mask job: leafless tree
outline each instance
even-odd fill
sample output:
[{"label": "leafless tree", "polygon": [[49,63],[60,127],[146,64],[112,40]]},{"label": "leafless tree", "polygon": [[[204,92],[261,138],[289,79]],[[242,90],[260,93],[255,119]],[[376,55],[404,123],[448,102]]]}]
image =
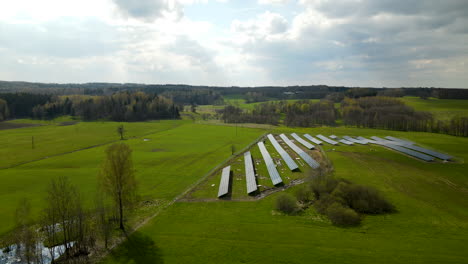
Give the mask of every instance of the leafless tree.
[{"label": "leafless tree", "polygon": [[111,197],[114,204],[118,211],[119,224],[119,228],[124,231],[125,229],[124,224],[124,211],[132,205],[136,198],[136,181],[134,175],[133,163],[131,155],[132,151],[128,145],[121,143],[117,143],[110,146],[106,149],[106,157],[102,165],[102,168],[100,174],[100,180],[103,190]]}]

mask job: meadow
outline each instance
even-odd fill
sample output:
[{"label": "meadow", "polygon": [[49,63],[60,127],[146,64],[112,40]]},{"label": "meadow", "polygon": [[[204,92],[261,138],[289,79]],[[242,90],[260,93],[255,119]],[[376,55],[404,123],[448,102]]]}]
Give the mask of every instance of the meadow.
[{"label": "meadow", "polygon": [[[176,121],[124,124],[129,131],[129,135],[145,135],[146,142],[141,137],[124,140],[133,150],[133,156],[137,179],[139,183],[139,193],[143,199],[168,201],[175,197],[206,174],[217,164],[230,157],[232,144],[240,150],[264,132],[258,129],[242,128],[237,128],[225,126],[205,126],[181,120]],[[97,177],[106,145],[105,145],[47,158],[6,169],[0,169],[0,203],[3,207],[0,211],[0,234],[10,231],[13,226],[15,208],[19,200],[24,197],[31,199],[34,215],[38,216],[44,201],[46,186],[52,178],[61,175],[68,176],[72,182],[79,187],[89,205],[94,198],[97,187]],[[0,136],[6,139],[17,138],[21,135],[40,135],[49,136],[47,143],[38,144],[34,150],[39,154],[28,155],[27,147],[15,149],[18,143],[13,140],[2,141],[2,157],[12,155],[16,152],[14,162],[27,161],[31,158],[37,158],[60,153],[67,151],[75,150],[76,146],[83,147],[88,147],[98,143],[104,143],[117,139],[116,123],[110,122],[84,122],[66,127],[54,126],[44,126],[28,128],[23,128],[0,131]],[[80,131],[87,127],[89,132],[86,138],[65,133],[64,128],[74,131],[73,126],[77,126]],[[58,139],[49,135],[54,134],[58,136],[60,133],[64,138]],[[131,128],[135,129],[135,134],[130,134]]]},{"label": "meadow", "polygon": [[[274,210],[274,203],[279,192],[257,201],[233,201],[212,199],[208,201],[176,201],[131,236],[128,241],[115,249],[102,263],[461,263],[468,262],[466,247],[468,239],[468,166],[465,162],[468,158],[468,139],[440,134],[389,131],[338,127],[296,128],[277,127],[272,130],[257,128],[201,124],[186,120],[123,124],[128,131],[127,143],[132,149],[140,195],[143,200],[154,200],[167,203],[193,187],[201,187],[193,196],[200,198],[215,196],[217,190],[208,188],[219,181],[219,175],[210,176],[216,168],[232,162],[234,171],[243,170],[243,155],[231,159],[231,145],[239,152],[267,132],[278,134],[290,132],[345,136],[393,136],[414,141],[423,146],[456,156],[455,162],[442,162],[426,163],[378,146],[322,146],[323,153],[331,160],[334,168],[334,176],[377,188],[396,206],[398,213],[377,216],[366,216],[361,226],[353,228],[334,227],[325,216],[317,214],[312,207],[297,215],[284,215]],[[49,157],[6,169],[0,169],[0,235],[13,228],[14,211],[17,203],[22,197],[31,198],[35,216],[39,216],[46,187],[51,178],[65,174],[77,185],[90,205],[96,192],[96,178],[106,145],[118,140],[115,122],[81,122],[67,126],[50,123],[35,127],[1,130],[3,166]],[[239,174],[234,185],[233,197],[242,197],[246,183]],[[29,141],[32,134],[40,139],[33,152]],[[258,148],[255,144],[251,149],[254,159],[261,158]],[[284,179],[293,179],[292,173],[286,170],[279,172]],[[258,184],[269,186],[269,177],[263,177]],[[259,174],[267,174],[261,163],[257,169]],[[284,190],[293,194],[301,185]],[[267,141],[267,147],[276,159],[277,155]]]},{"label": "meadow", "polygon": [[422,111],[428,111],[434,114],[434,118],[441,120],[448,120],[456,116],[468,116],[468,101],[466,100],[445,99],[441,99],[433,98],[423,99],[416,97],[403,97],[402,99],[407,105],[412,106],[415,110]]},{"label": "meadow", "polygon": [[[341,228],[333,226],[326,218],[316,213],[312,207],[296,216],[283,215],[273,210],[277,193],[258,201],[178,202],[171,206],[116,250],[103,263],[298,263],[463,263],[468,261],[468,255],[465,249],[468,241],[468,191],[467,166],[464,162],[468,157],[466,150],[468,139],[428,133],[409,133],[366,129],[336,128],[297,129],[279,128],[278,132],[301,132],[359,136],[380,136],[391,135],[415,141],[422,145],[452,154],[458,158],[454,163],[425,163],[378,146],[324,146],[323,149],[334,165],[334,175],[357,183],[376,187],[396,206],[398,213],[378,216],[366,216],[361,227]],[[286,190],[293,194],[297,186]]]}]

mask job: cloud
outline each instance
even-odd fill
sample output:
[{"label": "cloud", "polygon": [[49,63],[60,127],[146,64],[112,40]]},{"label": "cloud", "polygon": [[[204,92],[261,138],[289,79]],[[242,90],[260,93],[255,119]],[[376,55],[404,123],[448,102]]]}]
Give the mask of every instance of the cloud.
[{"label": "cloud", "polygon": [[183,15],[183,8],[182,4],[178,1],[174,0],[112,0],[116,4],[123,15],[141,20],[147,22],[151,22],[158,18],[163,17],[171,17],[175,19],[180,19]]},{"label": "cloud", "polygon": [[289,0],[258,0],[258,3],[262,5],[281,5],[286,4],[291,1]]}]

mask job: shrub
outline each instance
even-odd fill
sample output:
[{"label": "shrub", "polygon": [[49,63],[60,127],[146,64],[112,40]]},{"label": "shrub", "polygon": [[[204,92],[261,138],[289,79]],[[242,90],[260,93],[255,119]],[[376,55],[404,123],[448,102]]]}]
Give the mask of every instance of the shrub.
[{"label": "shrub", "polygon": [[394,206],[383,197],[379,191],[374,188],[368,186],[364,186],[355,184],[348,184],[350,185],[343,186],[341,195],[343,199],[349,207],[360,213],[373,214],[378,214],[387,213],[395,211]]},{"label": "shrub", "polygon": [[311,183],[310,186],[311,191],[314,193],[315,199],[321,199],[322,195],[331,193],[335,188],[338,185],[339,181],[333,178],[324,176],[320,176],[314,178]]},{"label": "shrub", "polygon": [[312,191],[308,188],[304,186],[297,190],[295,194],[296,196],[297,201],[302,202],[300,203],[305,203],[309,202],[313,199],[313,195]]},{"label": "shrub", "polygon": [[278,197],[276,201],[276,209],[287,214],[291,214],[295,212],[298,208],[296,202],[296,201],[293,196],[289,194],[284,193],[279,196]]},{"label": "shrub", "polygon": [[328,207],[327,212],[326,212],[329,219],[331,220],[334,225],[341,226],[356,226],[360,224],[361,220],[358,214],[352,209],[345,207],[344,207],[339,203],[334,203]]}]

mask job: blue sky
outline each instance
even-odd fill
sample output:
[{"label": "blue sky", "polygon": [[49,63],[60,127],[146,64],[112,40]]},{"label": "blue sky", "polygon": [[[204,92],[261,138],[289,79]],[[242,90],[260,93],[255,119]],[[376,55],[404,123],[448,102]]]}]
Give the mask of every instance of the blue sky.
[{"label": "blue sky", "polygon": [[270,85],[298,85],[321,84],[355,86],[398,87],[405,86],[468,87],[468,1],[464,0],[392,0],[140,0],[84,0],[78,1],[56,0],[16,0],[2,3],[0,17],[0,80],[12,80],[69,83],[82,82],[183,83],[197,85],[249,86]]}]

